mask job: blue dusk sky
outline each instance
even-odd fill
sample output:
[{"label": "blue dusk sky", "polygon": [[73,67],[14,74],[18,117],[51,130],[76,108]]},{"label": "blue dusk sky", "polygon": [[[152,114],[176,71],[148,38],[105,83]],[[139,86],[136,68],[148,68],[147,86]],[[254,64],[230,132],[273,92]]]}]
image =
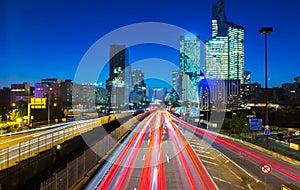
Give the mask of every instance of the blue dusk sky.
[{"label": "blue dusk sky", "polygon": [[[211,36],[212,3],[217,0],[153,0],[149,1],[143,0],[74,0],[0,0],[0,88],[10,86],[10,84],[28,82],[33,86],[35,82],[39,82],[43,78],[53,77],[73,80],[79,64],[90,47],[100,38],[114,30],[127,25],[143,22],[160,22],[174,25],[185,29],[200,37],[202,41],[208,40]],[[264,85],[264,37],[258,34],[259,27],[268,26],[274,26],[274,32],[268,36],[269,70],[269,86],[281,86],[282,83],[293,82],[293,78],[300,75],[300,68],[299,49],[300,39],[298,34],[300,30],[299,17],[300,0],[225,0],[225,9],[228,20],[245,27],[245,70],[251,71],[251,81],[260,83]],[[142,69],[145,73],[145,77],[151,79],[154,72],[162,75],[153,77],[171,82],[171,72],[179,63],[179,52],[173,49],[160,46],[147,44],[133,47],[129,49],[129,61],[135,69]],[[99,78],[100,83],[107,79],[107,66]],[[168,64],[165,69],[158,68],[161,61]],[[149,67],[152,61],[153,65]]]}]

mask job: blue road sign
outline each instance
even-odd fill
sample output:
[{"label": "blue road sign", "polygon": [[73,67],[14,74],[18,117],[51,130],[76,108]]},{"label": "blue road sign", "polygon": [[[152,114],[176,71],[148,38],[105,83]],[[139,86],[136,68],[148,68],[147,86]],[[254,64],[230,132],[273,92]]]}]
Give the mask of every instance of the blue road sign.
[{"label": "blue road sign", "polygon": [[250,124],[250,130],[262,130],[262,119],[251,119],[249,120]]},{"label": "blue road sign", "polygon": [[264,132],[265,135],[269,135],[270,133],[270,129],[265,129]]}]

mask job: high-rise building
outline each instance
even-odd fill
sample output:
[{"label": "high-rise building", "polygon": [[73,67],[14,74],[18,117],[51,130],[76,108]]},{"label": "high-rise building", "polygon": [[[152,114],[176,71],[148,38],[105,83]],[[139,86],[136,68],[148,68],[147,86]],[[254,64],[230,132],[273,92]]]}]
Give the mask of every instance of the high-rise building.
[{"label": "high-rise building", "polygon": [[227,19],[225,12],[224,5],[224,0],[220,0],[214,3],[213,2],[212,9],[212,37],[219,36],[227,36],[227,34],[228,26],[226,25]]},{"label": "high-rise building", "polygon": [[[224,77],[226,72],[222,70],[225,69],[225,60],[226,54],[228,55],[227,72],[227,79],[232,79],[241,80],[241,84],[245,81],[243,80],[244,72],[244,29],[243,27],[228,21],[225,13],[224,4],[224,0],[220,0],[213,4],[212,9],[212,39],[206,43],[206,73],[208,78],[212,78],[211,73],[217,73],[218,71],[213,72],[212,70],[221,68],[222,73],[220,79],[225,79]],[[215,61],[218,56],[219,58],[222,53],[223,61],[217,62]],[[225,46],[227,43],[228,44],[227,53]],[[210,43],[216,43],[213,45]]]},{"label": "high-rise building", "polygon": [[144,73],[140,70],[134,70],[132,73],[132,87],[130,95],[130,102],[133,103],[137,104],[141,102],[146,100],[146,85],[144,81]]},{"label": "high-rise building", "polygon": [[225,13],[224,4],[224,0],[219,0],[212,4],[212,38],[205,43],[206,63],[206,77],[210,80],[211,90],[210,96],[212,107],[226,106],[224,104],[229,108],[235,108],[241,106],[241,86],[244,82],[244,29],[243,27],[228,21]]},{"label": "high-rise building", "polygon": [[244,28],[240,26],[230,23],[228,23],[229,27],[228,30],[229,50],[229,79],[233,79],[240,80],[242,84],[243,82],[244,68]]},{"label": "high-rise building", "polygon": [[144,83],[144,73],[140,70],[134,70],[132,73],[132,85],[133,89],[136,85],[141,85],[139,84]]},{"label": "high-rise building", "polygon": [[125,106],[129,101],[129,91],[131,82],[130,81],[131,72],[128,63],[128,51],[125,45],[111,45],[110,48],[110,69],[109,74],[110,72],[109,78],[106,82],[106,88],[108,91],[108,100],[112,107],[119,108]]},{"label": "high-rise building", "polygon": [[182,101],[182,81],[184,73],[183,71],[177,70],[178,71],[173,71],[172,74],[172,87],[176,92],[178,95],[180,100],[181,99]]},{"label": "high-rise building", "polygon": [[206,48],[206,77],[209,78],[228,79],[229,77],[229,67],[228,60],[229,56],[228,47],[228,37],[221,37],[217,36],[205,42]]},{"label": "high-rise building", "polygon": [[191,102],[197,99],[197,83],[199,82],[200,72],[200,51],[201,47],[200,38],[199,36],[189,35],[185,35],[187,36],[181,36],[180,39],[180,69],[184,74],[181,81],[183,84],[181,85],[182,89],[181,88],[182,92],[177,93],[181,95],[181,99],[184,101]]},{"label": "high-rise building", "polygon": [[181,36],[180,39],[180,70],[185,72],[185,74],[189,75],[191,79],[191,81],[196,82],[198,82],[199,77],[200,73],[200,36],[187,35],[185,36]]}]

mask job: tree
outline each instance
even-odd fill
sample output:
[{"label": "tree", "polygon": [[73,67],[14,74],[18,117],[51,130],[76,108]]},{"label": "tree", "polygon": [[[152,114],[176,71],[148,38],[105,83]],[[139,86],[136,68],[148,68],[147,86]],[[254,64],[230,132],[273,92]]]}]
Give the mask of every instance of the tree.
[{"label": "tree", "polygon": [[231,120],[231,128],[235,134],[241,133],[245,133],[250,131],[249,121],[248,118],[247,118],[245,113],[241,113],[240,115],[234,115],[232,119]]}]

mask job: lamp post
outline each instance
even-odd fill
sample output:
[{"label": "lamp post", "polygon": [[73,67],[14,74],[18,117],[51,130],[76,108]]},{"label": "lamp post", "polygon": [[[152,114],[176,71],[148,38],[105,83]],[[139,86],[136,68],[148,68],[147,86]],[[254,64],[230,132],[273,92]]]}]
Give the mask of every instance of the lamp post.
[{"label": "lamp post", "polygon": [[273,32],[273,27],[261,27],[263,28],[259,29],[259,34],[263,34],[265,37],[265,127],[266,145],[267,149],[268,147],[268,133],[267,135],[266,130],[269,130],[269,126],[268,109],[268,95],[267,91],[268,87],[268,75],[267,68],[268,70],[267,57],[267,35]]},{"label": "lamp post", "polygon": [[48,125],[50,125],[50,104],[51,106],[49,95],[48,93]]},{"label": "lamp post", "polygon": [[269,124],[268,111],[268,96],[267,92],[268,86],[268,73],[267,68],[268,70],[267,58],[268,60],[267,51],[267,35],[273,32],[273,27],[263,27],[259,29],[259,34],[263,34],[265,37],[265,125],[267,126]]}]

